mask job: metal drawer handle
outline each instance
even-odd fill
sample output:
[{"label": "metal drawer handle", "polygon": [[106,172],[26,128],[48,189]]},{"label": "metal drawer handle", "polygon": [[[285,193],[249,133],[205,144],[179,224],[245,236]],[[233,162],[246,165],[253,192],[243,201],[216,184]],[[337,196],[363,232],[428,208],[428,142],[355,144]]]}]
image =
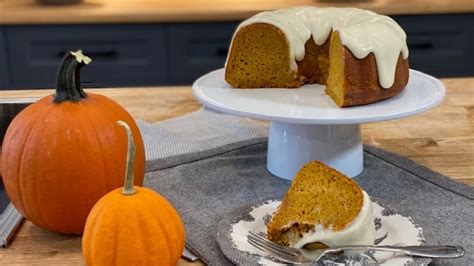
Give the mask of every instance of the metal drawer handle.
[{"label": "metal drawer handle", "polygon": [[227,56],[228,52],[228,48],[218,48],[216,51],[216,55],[220,57],[222,57]]},{"label": "metal drawer handle", "polygon": [[408,43],[408,47],[411,49],[432,49],[434,47],[433,43],[432,43],[428,41],[423,41],[425,42],[412,43]]},{"label": "metal drawer handle", "polygon": [[[87,51],[87,55],[94,58],[100,58],[113,59],[117,58],[119,54],[118,51],[114,50],[98,50],[94,51]],[[60,51],[57,56],[58,58],[62,58],[69,52],[67,51]]]}]

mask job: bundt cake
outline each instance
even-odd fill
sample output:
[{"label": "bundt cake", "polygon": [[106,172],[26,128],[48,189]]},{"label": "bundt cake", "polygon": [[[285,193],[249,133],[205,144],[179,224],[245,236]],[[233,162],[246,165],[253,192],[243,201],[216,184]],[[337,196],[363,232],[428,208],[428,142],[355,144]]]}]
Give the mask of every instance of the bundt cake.
[{"label": "bundt cake", "polygon": [[326,85],[326,93],[341,107],[367,104],[394,96],[404,89],[408,81],[409,70],[408,63],[408,49],[406,43],[406,34],[396,22],[388,17],[364,10],[353,8],[336,8],[294,7],[294,8],[263,12],[242,22],[234,34],[225,67],[225,79],[233,88],[297,88],[305,84],[317,83]]},{"label": "bundt cake", "polygon": [[374,227],[371,201],[367,193],[360,188],[357,183],[330,167],[318,161],[313,161],[306,164],[299,170],[281,204],[267,226],[268,236],[270,240],[280,244],[300,248],[316,248],[328,246],[349,245],[373,245],[375,238],[375,231]]}]

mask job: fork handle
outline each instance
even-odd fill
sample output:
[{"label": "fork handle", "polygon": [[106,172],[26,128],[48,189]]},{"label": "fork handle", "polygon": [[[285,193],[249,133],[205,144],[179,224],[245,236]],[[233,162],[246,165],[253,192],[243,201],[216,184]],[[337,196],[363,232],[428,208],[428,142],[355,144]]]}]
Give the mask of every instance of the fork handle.
[{"label": "fork handle", "polygon": [[402,252],[407,255],[412,256],[416,256],[432,258],[457,258],[463,256],[465,252],[463,248],[459,246],[398,246],[400,247],[394,246],[341,246],[343,247],[332,248],[325,251],[328,253],[335,253],[343,251],[352,250],[357,250],[364,249],[370,251],[370,250],[377,251]]}]

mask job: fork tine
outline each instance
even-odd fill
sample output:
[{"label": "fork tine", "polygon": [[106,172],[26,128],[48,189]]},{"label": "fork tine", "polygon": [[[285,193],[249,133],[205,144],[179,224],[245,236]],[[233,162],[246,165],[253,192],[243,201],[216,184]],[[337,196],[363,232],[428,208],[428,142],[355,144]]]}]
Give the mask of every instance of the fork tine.
[{"label": "fork tine", "polygon": [[282,246],[271,241],[259,235],[252,232],[249,233],[251,234],[247,237],[250,237],[261,243],[265,245],[271,246],[271,247],[287,254],[291,256],[298,256],[299,254],[295,252],[290,248],[288,247]]},{"label": "fork tine", "polygon": [[260,243],[250,238],[247,238],[247,242],[253,246],[265,252],[272,257],[282,262],[293,264],[295,261],[285,253],[275,250],[268,246],[263,245]]}]

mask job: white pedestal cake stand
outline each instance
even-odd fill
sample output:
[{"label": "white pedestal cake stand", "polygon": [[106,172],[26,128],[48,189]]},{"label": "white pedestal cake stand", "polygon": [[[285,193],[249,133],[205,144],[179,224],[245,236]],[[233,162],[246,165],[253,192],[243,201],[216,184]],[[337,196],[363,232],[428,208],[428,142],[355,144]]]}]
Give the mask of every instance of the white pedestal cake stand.
[{"label": "white pedestal cake stand", "polygon": [[367,105],[354,107],[340,108],[324,93],[324,86],[318,85],[306,85],[298,89],[233,89],[224,81],[224,70],[220,69],[205,75],[196,81],[193,86],[194,95],[203,105],[219,111],[241,116],[271,121],[268,144],[267,159],[267,168],[272,174],[285,179],[292,179],[303,164],[311,160],[320,160],[352,178],[363,171],[363,147],[361,141],[360,123],[397,119],[413,115],[433,108],[443,100],[445,93],[445,87],[438,79],[417,71],[410,70],[410,77],[407,87],[398,95],[390,99]]}]

